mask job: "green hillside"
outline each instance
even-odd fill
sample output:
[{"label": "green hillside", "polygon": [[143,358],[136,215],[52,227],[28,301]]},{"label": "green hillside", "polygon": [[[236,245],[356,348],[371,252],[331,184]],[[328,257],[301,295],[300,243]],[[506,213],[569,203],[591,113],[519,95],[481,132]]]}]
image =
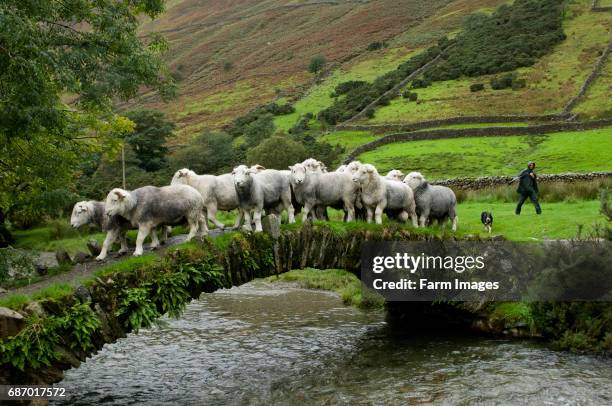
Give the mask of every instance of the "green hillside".
[{"label": "green hillside", "polygon": [[602,129],[583,131],[556,133],[539,136],[515,136],[462,138],[405,142],[385,145],[357,157],[361,161],[374,164],[383,174],[392,169],[407,171],[417,170],[422,172],[432,179],[497,175],[515,175],[530,160],[538,161],[538,172],[543,173],[582,172],[597,171],[612,171],[612,165],[609,154],[604,151],[612,152],[612,126]]}]

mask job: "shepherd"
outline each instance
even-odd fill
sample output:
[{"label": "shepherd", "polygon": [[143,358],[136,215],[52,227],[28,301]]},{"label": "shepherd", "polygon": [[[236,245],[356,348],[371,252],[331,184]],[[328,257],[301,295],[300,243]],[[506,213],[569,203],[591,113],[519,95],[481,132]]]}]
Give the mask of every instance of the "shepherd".
[{"label": "shepherd", "polygon": [[537,176],[535,172],[535,162],[529,161],[526,169],[521,172],[518,176],[519,185],[517,191],[521,195],[515,211],[516,215],[520,215],[522,206],[528,197],[532,202],[538,215],[542,212],[537,196],[539,192],[537,182]]}]

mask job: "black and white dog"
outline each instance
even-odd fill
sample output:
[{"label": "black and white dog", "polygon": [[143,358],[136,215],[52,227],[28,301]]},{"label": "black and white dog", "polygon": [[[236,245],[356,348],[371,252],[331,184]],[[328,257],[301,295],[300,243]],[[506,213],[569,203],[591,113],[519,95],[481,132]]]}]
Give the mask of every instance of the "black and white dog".
[{"label": "black and white dog", "polygon": [[484,210],[481,214],[481,221],[484,226],[485,230],[487,230],[490,234],[491,232],[493,221],[493,217],[492,213],[485,211]]}]

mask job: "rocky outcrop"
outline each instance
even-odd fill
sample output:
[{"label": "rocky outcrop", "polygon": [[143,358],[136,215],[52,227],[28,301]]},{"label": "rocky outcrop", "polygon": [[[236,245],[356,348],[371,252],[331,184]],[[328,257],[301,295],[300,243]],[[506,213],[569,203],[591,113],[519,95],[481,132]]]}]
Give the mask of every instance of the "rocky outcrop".
[{"label": "rocky outcrop", "polygon": [[23,315],[17,312],[7,308],[0,307],[0,339],[12,336],[18,333],[24,327],[25,323]]}]

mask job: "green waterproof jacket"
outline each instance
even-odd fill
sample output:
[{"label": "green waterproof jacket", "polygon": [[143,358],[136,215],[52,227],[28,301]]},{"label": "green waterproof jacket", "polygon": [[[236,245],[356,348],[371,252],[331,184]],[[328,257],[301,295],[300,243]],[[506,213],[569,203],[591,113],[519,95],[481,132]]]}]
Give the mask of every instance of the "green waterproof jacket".
[{"label": "green waterproof jacket", "polygon": [[[529,194],[532,192],[538,193],[537,178],[535,172],[531,169],[525,169],[518,175],[519,181],[517,192],[521,194]],[[533,173],[533,177],[530,176],[531,173]]]}]

